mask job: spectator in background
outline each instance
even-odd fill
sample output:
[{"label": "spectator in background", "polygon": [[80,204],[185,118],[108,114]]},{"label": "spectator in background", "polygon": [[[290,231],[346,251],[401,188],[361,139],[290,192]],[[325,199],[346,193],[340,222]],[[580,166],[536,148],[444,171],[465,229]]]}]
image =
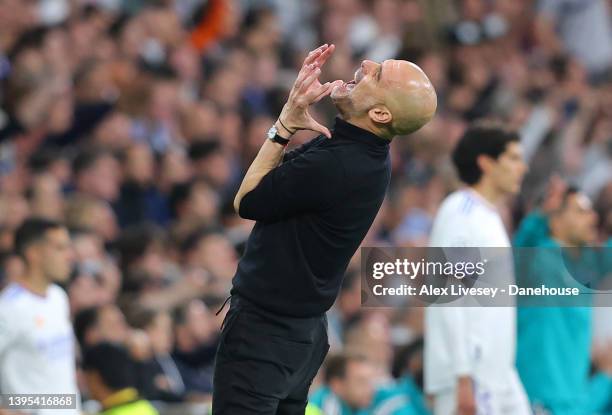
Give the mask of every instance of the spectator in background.
[{"label": "spectator in background", "polygon": [[58,181],[63,191],[72,179],[72,172],[68,155],[64,152],[48,148],[43,148],[33,153],[28,160],[28,169],[35,175],[41,175],[50,174]]},{"label": "spectator in background", "polygon": [[147,401],[139,397],[138,391],[133,387],[136,383],[134,377],[134,365],[126,349],[117,344],[102,342],[87,348],[83,357],[83,368],[85,372],[87,387],[91,396],[101,404],[102,408],[101,415],[158,415],[158,411]]},{"label": "spectator in background", "polygon": [[593,79],[603,80],[605,76],[609,76],[612,65],[612,26],[609,7],[604,0],[538,0],[538,13],[536,21],[536,32],[545,46],[554,53],[561,53],[567,51],[581,62],[588,70]]},{"label": "spectator in background", "polygon": [[174,402],[184,401],[186,391],[185,383],[174,359],[171,355],[174,343],[174,335],[172,327],[172,319],[168,313],[144,309],[133,311],[131,319],[135,328],[143,330],[150,341],[152,355],[150,359],[140,363],[138,370],[138,388],[146,399]]},{"label": "spectator in background", "polygon": [[196,179],[191,181],[175,185],[172,189],[169,201],[174,220],[175,219],[173,232],[178,241],[183,240],[192,232],[201,227],[211,227],[217,225],[219,220],[219,215],[218,213],[220,205],[219,197],[210,184],[205,179]]},{"label": "spectator in background", "polygon": [[206,270],[209,274],[208,289],[211,294],[222,296],[229,290],[237,265],[238,258],[235,250],[227,236],[222,231],[206,228],[204,229],[196,229],[193,233],[188,236],[183,245],[184,259],[186,265],[198,269]]},{"label": "spectator in background", "polygon": [[341,354],[328,356],[324,365],[324,386],[311,396],[310,403],[326,414],[352,415],[366,409],[371,405],[374,394],[374,387],[372,379],[374,375],[374,369],[365,357],[358,355]]},{"label": "spectator in background", "polygon": [[141,224],[126,229],[122,234],[116,245],[120,260],[120,267],[125,276],[124,281],[124,288],[128,291],[145,292],[159,289],[166,286],[172,282],[165,256],[163,247],[164,243],[164,235],[162,230],[149,224]]},{"label": "spectator in background", "polygon": [[[169,197],[172,188],[177,185],[188,182],[192,174],[191,167],[187,159],[186,151],[181,146],[175,146],[163,155],[160,162],[160,173],[157,181],[156,182],[161,192],[168,197]],[[170,211],[170,207],[168,207],[172,219],[174,219],[173,213]]]},{"label": "spectator in background", "polygon": [[388,413],[394,415],[416,415],[425,408],[421,391],[419,396],[418,389],[413,387],[412,379],[407,378],[399,382],[392,378],[391,373],[393,354],[390,338],[391,334],[390,325],[384,313],[371,313],[354,323],[352,327],[347,330],[345,350],[349,353],[365,357],[372,369],[371,382],[374,389],[374,394],[371,403],[368,407],[366,413]]},{"label": "spectator in background", "polygon": [[94,149],[85,149],[76,157],[73,163],[72,168],[74,176],[75,191],[81,194],[89,195],[110,203],[114,202],[119,196],[120,171],[118,162],[112,154],[106,151]]},{"label": "spectator in background", "polygon": [[229,194],[236,189],[231,187],[234,183],[231,182],[232,178],[231,164],[219,141],[215,140],[209,140],[205,141],[197,141],[192,144],[189,149],[189,157],[192,164],[195,177],[204,178],[211,184],[215,191],[221,194],[221,203],[231,200],[233,194]]},{"label": "spectator in background", "polygon": [[74,318],[74,332],[79,344],[83,350],[100,343],[107,342],[126,345],[129,333],[129,328],[126,323],[124,315],[121,311],[115,304],[110,303],[105,305],[83,309],[76,314]]},{"label": "spectator in background", "polygon": [[72,229],[78,229],[87,230],[93,232],[97,235],[107,244],[116,240],[120,232],[115,215],[109,203],[91,196],[82,194],[76,194],[68,199],[65,214],[67,225]]},{"label": "spectator in background", "polygon": [[172,354],[185,385],[186,392],[190,400],[199,399],[210,400],[212,392],[212,379],[214,359],[218,343],[218,334],[209,311],[204,303],[198,299],[194,299],[184,305],[180,306],[174,310],[173,317],[175,340],[175,346]]},{"label": "spectator in background", "polygon": [[[556,414],[585,411],[590,414],[606,409],[600,406],[602,401],[608,404],[607,396],[612,388],[612,378],[601,374],[595,378],[597,387],[589,386],[592,340],[592,299],[581,295],[580,300],[549,297],[535,304],[524,301],[519,303],[518,318],[518,335],[517,366],[533,407]],[[535,242],[538,249],[525,258],[521,255],[517,267],[517,278],[520,286],[527,287],[596,287],[602,276],[598,254],[589,245],[595,242],[597,218],[589,200],[584,194],[571,187],[563,193],[557,208],[549,214],[550,233]],[[595,391],[603,391],[604,397],[595,395]],[[546,376],[547,382],[541,382],[542,376]],[[602,387],[602,382],[607,382],[609,387]]]},{"label": "spectator in background", "polygon": [[64,203],[61,186],[61,182],[52,174],[44,173],[38,175],[32,179],[32,184],[27,195],[30,207],[30,211],[31,215],[52,220],[62,220],[64,216]]},{"label": "spectator in background", "polygon": [[405,377],[398,383],[377,384],[378,372],[375,365],[370,364],[370,359],[361,354],[349,345],[346,353],[331,355],[327,358],[324,367],[324,384],[310,397],[310,404],[325,414],[349,415],[354,414],[429,415],[422,392],[414,383],[410,376]]},{"label": "spectator in background", "polygon": [[122,296],[121,302],[126,308],[143,306],[152,309],[169,311],[180,304],[191,299],[204,295],[207,291],[208,274],[199,269],[187,270],[183,273],[180,267],[172,261],[169,254],[163,247],[167,243],[164,232],[157,228],[147,225],[139,225],[126,230],[116,245],[120,258],[121,269],[124,274]]},{"label": "spectator in background", "polygon": [[[75,373],[74,335],[70,322],[68,299],[66,293],[57,285],[65,282],[69,276],[73,258],[70,239],[67,229],[59,223],[43,219],[28,219],[18,228],[15,238],[15,251],[24,262],[25,268],[17,280],[11,282],[0,294],[0,368],[0,385],[4,394],[38,393],[78,394]],[[65,413],[77,414],[78,410],[65,410]],[[79,401],[76,407],[80,407]]]},{"label": "spectator in background", "polygon": [[423,359],[424,343],[423,338],[419,338],[396,351],[395,359],[393,367],[393,374],[398,380],[397,388],[401,394],[407,397],[410,404],[414,409],[416,415],[428,415],[430,412],[423,391]]},{"label": "spectator in background", "polygon": [[155,161],[149,147],[143,144],[134,144],[126,149],[122,155],[123,179],[120,191],[120,195],[115,208],[120,226],[124,227],[131,224],[138,224],[149,222],[164,225],[169,221],[169,215],[166,197],[160,193],[159,189],[155,186]]},{"label": "spectator in background", "polygon": [[[75,269],[68,288],[71,295],[71,303],[73,312],[78,311],[78,304],[87,306],[103,304],[116,301],[119,297],[122,284],[121,274],[116,264],[104,249],[104,240],[92,230],[74,228],[71,233],[76,258]],[[85,285],[91,284],[96,288],[88,293],[82,291],[77,293],[72,291],[84,279],[90,280]],[[92,296],[92,304],[79,300]]]},{"label": "spectator in background", "polygon": [[361,282],[359,274],[354,270],[348,269],[342,283],[341,290],[333,308],[328,313],[328,333],[331,351],[339,351],[344,347],[345,343],[344,335],[353,323],[358,320],[361,314]]}]

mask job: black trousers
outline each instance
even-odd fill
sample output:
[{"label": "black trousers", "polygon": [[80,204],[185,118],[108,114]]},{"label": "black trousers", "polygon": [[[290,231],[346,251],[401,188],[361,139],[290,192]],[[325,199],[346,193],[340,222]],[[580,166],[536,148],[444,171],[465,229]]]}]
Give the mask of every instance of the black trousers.
[{"label": "black trousers", "polygon": [[231,299],[231,304],[223,324],[219,345],[217,352],[213,382],[213,415],[303,415],[307,404],[307,396],[311,384],[329,349],[327,334],[327,320],[325,314],[316,317],[302,318],[280,316],[266,311],[241,297],[234,295]]}]

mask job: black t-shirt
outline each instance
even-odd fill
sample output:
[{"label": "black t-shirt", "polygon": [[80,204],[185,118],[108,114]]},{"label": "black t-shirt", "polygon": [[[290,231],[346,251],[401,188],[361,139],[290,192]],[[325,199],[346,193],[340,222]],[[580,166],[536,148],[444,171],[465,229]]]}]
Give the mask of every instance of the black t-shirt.
[{"label": "black t-shirt", "polygon": [[241,217],[257,221],[249,238],[244,255],[240,260],[233,282],[232,294],[237,294],[263,308],[283,315],[305,317],[320,315],[331,307],[338,293],[346,267],[368,231],[384,199],[391,175],[389,141],[337,118],[331,139],[321,136],[286,154],[281,164],[264,176],[258,186],[242,198],[239,211]]}]

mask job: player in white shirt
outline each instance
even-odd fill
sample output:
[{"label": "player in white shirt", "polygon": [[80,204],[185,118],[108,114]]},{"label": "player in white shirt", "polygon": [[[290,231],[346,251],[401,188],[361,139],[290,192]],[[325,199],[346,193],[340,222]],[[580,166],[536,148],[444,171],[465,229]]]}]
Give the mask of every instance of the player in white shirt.
[{"label": "player in white shirt", "polygon": [[[70,318],[67,294],[55,282],[67,281],[72,265],[72,249],[69,234],[65,227],[55,222],[42,219],[29,219],[17,230],[15,238],[15,250],[23,259],[26,266],[25,274],[16,281],[10,283],[0,293],[0,394],[76,394],[77,408],[79,407],[75,370],[74,338]],[[79,413],[75,410],[29,410],[24,413],[66,415]]]},{"label": "player in white shirt", "polygon": [[[434,396],[434,415],[531,415],[527,398],[515,368],[516,328],[516,307],[447,307],[433,306],[427,308],[425,314],[425,391]],[[435,219],[429,245],[435,247],[510,247],[510,241],[496,206],[508,196],[518,192],[526,169],[517,135],[494,124],[481,123],[468,129],[453,152],[453,161],[461,179],[468,187],[451,194],[444,200]],[[514,279],[511,253],[502,266],[509,281]]]}]

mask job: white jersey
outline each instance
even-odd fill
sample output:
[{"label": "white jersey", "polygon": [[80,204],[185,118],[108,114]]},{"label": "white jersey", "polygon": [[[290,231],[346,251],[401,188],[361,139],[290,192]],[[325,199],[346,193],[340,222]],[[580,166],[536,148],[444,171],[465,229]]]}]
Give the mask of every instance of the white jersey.
[{"label": "white jersey", "polygon": [[[516,307],[448,307],[432,306],[425,310],[425,388],[428,393],[437,393],[454,388],[457,376],[469,376],[476,380],[493,388],[504,388],[506,379],[513,378],[516,341]],[[430,247],[510,247],[508,236],[500,216],[495,207],[470,188],[454,192],[444,200],[435,219],[430,240]],[[504,267],[509,282],[515,281],[511,255],[508,255],[508,260]]]},{"label": "white jersey", "polygon": [[[17,283],[10,283],[0,294],[0,394],[77,394],[77,408],[80,407],[76,379],[74,337],[70,319],[67,294],[57,285],[49,285],[46,297],[36,295]],[[56,415],[78,414],[78,410],[39,410],[34,413],[52,413]]]}]

